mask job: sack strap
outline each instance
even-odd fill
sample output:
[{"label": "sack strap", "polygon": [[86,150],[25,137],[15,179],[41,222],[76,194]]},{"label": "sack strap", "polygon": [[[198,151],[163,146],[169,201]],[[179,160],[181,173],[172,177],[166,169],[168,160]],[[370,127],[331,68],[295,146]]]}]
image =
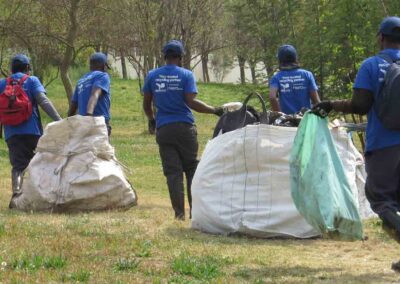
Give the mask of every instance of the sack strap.
[{"label": "sack strap", "polygon": [[261,103],[262,107],[262,111],[265,115],[267,112],[266,105],[264,100],[261,95],[257,92],[253,92],[247,96],[243,103],[243,106],[247,106],[248,103],[250,99],[254,96],[258,98]]}]

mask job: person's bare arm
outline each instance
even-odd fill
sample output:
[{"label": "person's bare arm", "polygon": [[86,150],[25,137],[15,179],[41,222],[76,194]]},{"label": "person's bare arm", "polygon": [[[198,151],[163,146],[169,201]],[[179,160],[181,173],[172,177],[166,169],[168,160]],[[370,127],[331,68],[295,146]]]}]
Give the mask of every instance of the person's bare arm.
[{"label": "person's bare arm", "polygon": [[351,113],[362,115],[364,115],[368,113],[373,105],[374,97],[373,93],[371,91],[364,89],[353,89],[353,95],[351,100],[324,101],[318,104],[313,107],[313,112],[318,115],[322,117],[327,116],[331,110],[332,110],[346,114]]},{"label": "person's bare arm", "polygon": [[351,100],[346,100],[332,101],[332,109],[337,112],[348,113],[353,113],[363,115],[367,114],[372,106],[373,105],[374,97],[372,92],[368,90],[364,89],[353,89],[353,95]]},{"label": "person's bare arm", "polygon": [[277,97],[278,89],[276,88],[270,88],[270,91],[269,98],[272,110],[273,111],[281,112],[280,108],[279,101]]},{"label": "person's bare arm", "polygon": [[196,94],[185,94],[185,101],[188,106],[193,110],[197,112],[202,113],[216,114],[218,108],[216,108],[205,103],[200,100],[196,99]]},{"label": "person's bare arm", "polygon": [[92,89],[92,92],[88,102],[86,113],[88,115],[93,115],[95,107],[96,107],[98,100],[102,94],[102,89],[97,87],[96,87]]},{"label": "person's bare arm", "polygon": [[309,94],[312,104],[314,105],[318,104],[320,101],[321,103],[317,90],[312,90],[312,92],[311,90]]},{"label": "person's bare arm", "polygon": [[47,114],[49,117],[53,119],[53,121],[57,121],[62,119],[58,112],[57,111],[54,106],[44,93],[39,93],[36,98],[37,102],[40,106]]},{"label": "person's bare arm", "polygon": [[151,93],[144,93],[143,102],[143,109],[149,121],[154,120],[154,114],[152,105],[153,97]]}]

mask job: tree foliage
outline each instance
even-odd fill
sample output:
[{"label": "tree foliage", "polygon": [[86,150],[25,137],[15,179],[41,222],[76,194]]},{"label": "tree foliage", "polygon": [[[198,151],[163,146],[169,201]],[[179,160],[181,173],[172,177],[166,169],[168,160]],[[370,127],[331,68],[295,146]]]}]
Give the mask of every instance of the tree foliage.
[{"label": "tree foliage", "polygon": [[[221,75],[221,62],[232,64],[233,60],[241,67],[241,82],[258,83],[255,65],[264,67],[264,72],[270,76],[277,70],[276,50],[282,44],[292,44],[297,48],[302,66],[315,74],[321,93],[324,97],[348,97],[358,68],[363,59],[378,52],[375,36],[380,22],[387,15],[400,15],[400,1],[396,0],[268,0],[113,0],[0,0],[1,15],[0,20],[0,62],[2,74],[7,72],[4,63],[8,55],[20,51],[29,53],[35,73],[45,82],[51,81],[54,74],[48,71],[58,67],[68,98],[72,93],[72,83],[68,75],[71,66],[77,63],[88,50],[99,50],[124,59],[132,63],[141,79],[151,70],[163,64],[161,50],[164,43],[171,39],[182,39],[186,49],[183,66],[193,68],[200,63],[203,68],[202,80],[208,82],[210,78],[208,66]],[[244,68],[245,63],[252,68],[252,79],[245,78]]]}]

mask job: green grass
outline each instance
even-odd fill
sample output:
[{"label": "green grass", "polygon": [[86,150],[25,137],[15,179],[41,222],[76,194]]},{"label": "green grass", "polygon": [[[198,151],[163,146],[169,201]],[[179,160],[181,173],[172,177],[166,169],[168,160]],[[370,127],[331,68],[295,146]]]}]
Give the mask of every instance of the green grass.
[{"label": "green grass", "polygon": [[[174,220],[164,176],[163,176],[155,137],[146,133],[147,123],[141,107],[142,98],[136,81],[112,80],[112,121],[113,131],[111,142],[115,146],[118,159],[129,168],[128,177],[139,196],[138,205],[126,211],[113,211],[67,215],[63,214],[36,214],[11,211],[7,208],[10,196],[10,168],[7,149],[3,139],[0,144],[0,283],[225,283],[396,283],[400,279],[399,275],[390,270],[390,262],[400,258],[399,247],[381,230],[379,221],[373,220],[364,223],[369,240],[362,242],[344,242],[320,239],[305,240],[257,239],[240,236],[230,237],[209,235],[190,229],[190,221],[180,222]],[[213,105],[242,100],[252,90],[252,86],[240,86],[216,84],[199,84],[199,98]],[[201,153],[211,136],[218,118],[213,115],[196,114]],[[68,107],[63,88],[58,81],[48,87],[49,96],[64,117]],[[258,87],[258,91],[266,94],[266,88]],[[43,114],[43,119],[46,123],[49,119]]]}]

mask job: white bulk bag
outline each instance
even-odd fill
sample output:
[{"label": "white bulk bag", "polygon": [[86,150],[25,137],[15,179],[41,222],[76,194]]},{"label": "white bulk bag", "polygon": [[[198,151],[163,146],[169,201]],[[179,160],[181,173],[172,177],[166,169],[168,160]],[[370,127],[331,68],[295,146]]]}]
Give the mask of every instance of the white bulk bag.
[{"label": "white bulk bag", "polygon": [[114,155],[114,149],[108,141],[107,129],[103,117],[93,117],[75,116],[59,121],[48,124],[37,146],[36,153],[25,172],[22,187],[22,194],[15,200],[16,208],[25,211],[55,211],[66,212],[100,210],[131,207],[137,203],[137,196],[129,182],[125,177],[121,167]]},{"label": "white bulk bag", "polygon": [[[216,137],[207,144],[195,174],[192,185],[193,206],[192,211],[192,227],[209,233],[222,234],[240,233],[260,237],[288,237],[307,238],[319,235],[298,212],[291,197],[289,160],[292,144],[298,128],[280,127],[269,125],[249,125],[245,127]],[[364,164],[362,155],[357,151],[349,137],[343,130],[333,129],[332,133],[356,200],[361,200],[359,205],[361,214],[364,218],[372,215],[369,205],[365,198],[363,186],[364,181],[362,175]]]}]

